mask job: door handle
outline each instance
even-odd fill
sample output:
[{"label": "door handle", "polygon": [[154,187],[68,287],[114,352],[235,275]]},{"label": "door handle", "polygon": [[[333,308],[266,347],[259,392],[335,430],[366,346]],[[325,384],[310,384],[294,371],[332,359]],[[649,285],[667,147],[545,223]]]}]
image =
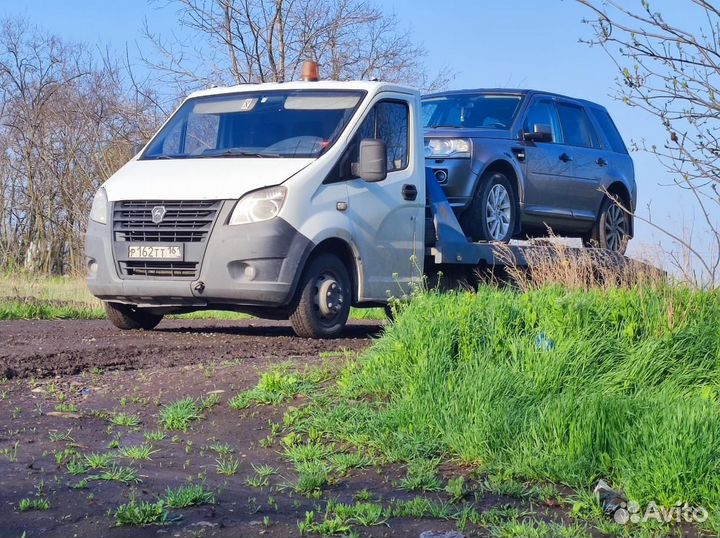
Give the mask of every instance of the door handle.
[{"label": "door handle", "polygon": [[404,199],[410,201],[415,201],[418,193],[417,189],[415,185],[409,184],[403,184],[401,192]]},{"label": "door handle", "polygon": [[572,161],[573,159],[566,153],[562,153],[559,157],[560,160],[566,163]]},{"label": "door handle", "polygon": [[607,162],[604,158],[601,157],[597,159],[596,162],[598,166],[603,167],[607,166],[608,163]]}]

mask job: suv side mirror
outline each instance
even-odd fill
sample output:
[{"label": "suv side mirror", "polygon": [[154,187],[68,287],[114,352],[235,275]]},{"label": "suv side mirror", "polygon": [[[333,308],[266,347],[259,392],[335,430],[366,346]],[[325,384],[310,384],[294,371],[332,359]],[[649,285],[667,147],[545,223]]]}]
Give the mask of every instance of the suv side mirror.
[{"label": "suv side mirror", "polygon": [[540,142],[554,142],[553,138],[552,129],[550,125],[546,124],[533,124],[533,132],[523,132],[523,140],[529,141]]},{"label": "suv side mirror", "polygon": [[387,176],[387,148],[385,142],[379,139],[364,139],[360,141],[359,152],[359,161],[352,166],[354,174],[368,182],[378,182],[384,180]]}]

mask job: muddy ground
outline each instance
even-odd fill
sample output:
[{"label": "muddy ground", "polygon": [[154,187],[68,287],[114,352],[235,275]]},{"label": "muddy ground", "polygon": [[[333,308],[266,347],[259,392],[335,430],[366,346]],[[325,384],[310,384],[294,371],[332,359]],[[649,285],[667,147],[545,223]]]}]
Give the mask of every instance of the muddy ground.
[{"label": "muddy ground", "polygon": [[[321,516],[329,498],[350,504],[365,489],[372,500],[386,504],[392,499],[410,499],[417,495],[398,490],[397,483],[406,473],[400,465],[356,470],[324,489],[321,498],[308,498],[293,491],[294,469],[281,455],[282,420],[288,406],[302,406],[302,397],[280,406],[267,406],[238,411],[227,405],[237,392],[256,386],[260,373],[279,363],[289,363],[295,368],[353,360],[382,331],[378,322],[353,321],[342,339],[323,341],[296,339],[287,324],[254,320],[226,322],[165,320],[154,332],[121,332],[102,321],[58,321],[0,322],[0,520],[0,538],[200,536],[224,537],[299,536],[298,524],[310,510]],[[63,454],[114,453],[118,446],[143,445],[145,432],[161,430],[158,418],[162,406],[186,397],[206,398],[213,393],[220,400],[185,432],[168,432],[164,439],[152,442],[153,453],[149,462],[116,458],[117,464],[137,469],[139,483],[95,480],[69,474]],[[190,482],[204,484],[215,496],[215,504],[171,510],[171,520],[164,526],[131,527],[115,526],[114,510],[131,499],[154,502],[167,490]],[[394,518],[377,526],[356,528],[360,536],[419,536],[422,531],[455,531],[455,520]],[[477,510],[513,505],[525,513],[559,513],[554,507],[532,505],[514,498],[488,495],[476,500]],[[217,473],[217,454],[209,446],[215,443],[229,444],[239,463],[237,471],[229,477]],[[261,488],[248,483],[259,465],[268,465],[277,470]],[[48,499],[48,510],[20,511],[20,499]],[[113,425],[111,419],[119,413],[135,416],[141,421],[136,428]],[[466,536],[488,536],[488,530],[468,528]],[[433,500],[448,501],[445,493],[436,493]]]},{"label": "muddy ground", "polygon": [[20,377],[41,377],[76,374],[96,368],[106,370],[132,370],[150,367],[172,367],[212,361],[247,359],[289,359],[305,357],[315,357],[324,352],[340,350],[358,351],[368,346],[372,337],[378,335],[381,325],[376,321],[351,321],[342,338],[328,341],[304,339],[295,336],[288,323],[254,319],[239,321],[187,320],[165,320],[154,332],[119,331],[106,321],[20,321],[0,322],[0,376],[9,379]]}]

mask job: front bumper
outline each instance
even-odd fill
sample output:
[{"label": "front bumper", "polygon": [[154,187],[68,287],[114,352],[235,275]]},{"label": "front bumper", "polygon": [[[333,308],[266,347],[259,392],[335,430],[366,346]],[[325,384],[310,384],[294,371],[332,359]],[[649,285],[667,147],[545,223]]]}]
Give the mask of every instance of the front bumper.
[{"label": "front bumper", "polygon": [[99,299],[150,307],[203,308],[226,305],[266,307],[282,307],[291,301],[303,265],[314,245],[283,219],[277,218],[264,222],[233,226],[225,225],[236,201],[225,201],[209,237],[197,278],[191,279],[152,277],[133,277],[121,276],[116,254],[113,248],[112,224],[104,225],[91,221],[87,229],[85,250],[88,274],[87,281],[90,291]]},{"label": "front bumper", "polygon": [[473,194],[476,181],[476,175],[473,170],[472,165],[472,160],[468,158],[425,158],[425,165],[441,186],[452,207],[456,209],[463,209],[471,199]]}]

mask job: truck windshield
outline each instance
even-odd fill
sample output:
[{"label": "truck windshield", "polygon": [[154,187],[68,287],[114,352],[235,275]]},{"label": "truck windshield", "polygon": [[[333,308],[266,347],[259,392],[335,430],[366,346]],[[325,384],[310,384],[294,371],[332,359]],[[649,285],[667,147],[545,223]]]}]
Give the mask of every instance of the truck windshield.
[{"label": "truck windshield", "polygon": [[510,129],[522,99],[520,95],[496,94],[455,94],[451,95],[423,99],[422,104],[424,128],[436,128],[440,127],[461,128],[499,129],[504,130]]},{"label": "truck windshield", "polygon": [[333,144],[348,123],[364,94],[358,91],[336,91],[297,90],[259,92],[191,98],[184,103],[149,144],[141,159],[219,158],[228,157],[259,157],[263,158],[294,157],[316,158]]}]

